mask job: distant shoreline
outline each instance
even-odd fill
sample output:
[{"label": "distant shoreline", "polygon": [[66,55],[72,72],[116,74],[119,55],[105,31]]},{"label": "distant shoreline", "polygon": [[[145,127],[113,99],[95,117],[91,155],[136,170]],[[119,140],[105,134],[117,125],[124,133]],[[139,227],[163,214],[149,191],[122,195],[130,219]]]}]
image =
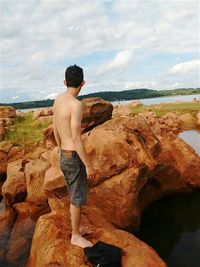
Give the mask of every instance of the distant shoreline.
[{"label": "distant shoreline", "polygon": [[[112,102],[117,102],[131,100],[139,100],[144,99],[165,97],[195,95],[200,94],[200,88],[184,88],[184,89],[162,90],[159,91],[150,89],[136,89],[120,91],[108,91],[93,93],[85,95],[78,96],[79,101],[80,100],[85,98],[96,97],[100,97],[104,99],[105,100]],[[7,103],[0,103],[1,106],[5,106],[9,105],[13,106],[17,109],[32,109],[50,107],[53,105],[54,99],[46,99],[48,100],[27,101],[23,102]]]}]

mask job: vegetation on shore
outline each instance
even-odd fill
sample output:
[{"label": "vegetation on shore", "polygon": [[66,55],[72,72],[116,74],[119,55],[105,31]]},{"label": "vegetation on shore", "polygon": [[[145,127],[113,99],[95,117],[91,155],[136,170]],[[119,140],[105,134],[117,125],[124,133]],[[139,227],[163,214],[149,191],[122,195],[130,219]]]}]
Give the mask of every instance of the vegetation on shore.
[{"label": "vegetation on shore", "polygon": [[[45,122],[35,123],[35,120],[33,118],[33,113],[32,111],[24,113],[24,117],[17,116],[16,120],[7,132],[4,140],[8,140],[18,146],[25,147],[23,148],[29,147],[27,148],[33,147],[43,140],[43,135],[42,131],[48,127],[49,123]],[[200,109],[200,105],[199,101],[193,101],[191,102],[169,103],[160,104],[156,104],[148,106],[143,105],[133,108],[130,103],[128,106],[132,109],[133,114],[137,114],[141,112],[150,111],[154,111],[158,117],[159,117],[169,112],[172,112],[181,115],[187,113],[191,113],[195,118],[197,113]],[[117,104],[115,108],[117,108]]]},{"label": "vegetation on shore", "polygon": [[24,114],[24,117],[17,116],[14,123],[10,126],[8,131],[7,131],[5,136],[5,140],[8,140],[18,146],[22,146],[24,147],[33,145],[33,146],[39,142],[42,141],[43,137],[42,131],[46,128],[47,128],[49,124],[47,123],[42,122],[39,124],[34,123],[33,117],[33,113],[32,112],[28,112]]},{"label": "vegetation on shore", "polygon": [[138,107],[133,108],[133,107],[131,108],[131,105],[129,105],[131,109],[133,113],[133,114],[137,114],[141,112],[150,111],[151,111],[155,112],[157,117],[163,116],[164,115],[169,112],[172,112],[178,114],[176,115],[181,115],[186,113],[190,113],[194,116],[196,116],[197,113],[200,109],[200,102],[198,101],[194,101],[190,102],[185,102],[175,103],[153,104],[148,106],[142,105]]},{"label": "vegetation on shore", "polygon": [[[108,101],[114,101],[129,100],[159,97],[170,96],[181,95],[185,95],[200,94],[200,88],[188,88],[186,89],[161,90],[141,89],[136,89],[120,91],[109,91],[93,93],[85,95],[78,96],[79,101],[80,100],[84,98],[96,97],[100,97]],[[46,99],[48,100],[30,101],[23,102],[17,103],[0,103],[0,105],[9,105],[13,106],[17,109],[28,109],[44,107],[49,107],[53,105],[54,100]]]}]

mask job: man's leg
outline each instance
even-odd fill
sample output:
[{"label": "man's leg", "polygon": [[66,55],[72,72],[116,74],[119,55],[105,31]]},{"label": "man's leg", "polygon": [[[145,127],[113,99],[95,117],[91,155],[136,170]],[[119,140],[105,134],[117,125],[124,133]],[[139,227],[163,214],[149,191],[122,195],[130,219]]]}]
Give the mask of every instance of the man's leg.
[{"label": "man's leg", "polygon": [[81,236],[79,229],[80,225],[81,217],[81,206],[76,206],[72,204],[70,204],[71,223],[72,227],[72,231],[71,244],[79,246],[83,248],[86,247],[90,247],[94,245],[89,241]]}]

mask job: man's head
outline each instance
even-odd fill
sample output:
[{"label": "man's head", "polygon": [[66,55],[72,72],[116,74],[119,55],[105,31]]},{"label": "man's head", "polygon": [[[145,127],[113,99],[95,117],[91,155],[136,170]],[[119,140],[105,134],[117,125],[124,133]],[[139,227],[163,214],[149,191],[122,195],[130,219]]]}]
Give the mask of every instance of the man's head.
[{"label": "man's head", "polygon": [[84,80],[83,69],[80,67],[76,65],[73,65],[68,67],[65,72],[65,80],[64,82],[67,87],[71,87],[78,88],[83,86],[84,84]]}]

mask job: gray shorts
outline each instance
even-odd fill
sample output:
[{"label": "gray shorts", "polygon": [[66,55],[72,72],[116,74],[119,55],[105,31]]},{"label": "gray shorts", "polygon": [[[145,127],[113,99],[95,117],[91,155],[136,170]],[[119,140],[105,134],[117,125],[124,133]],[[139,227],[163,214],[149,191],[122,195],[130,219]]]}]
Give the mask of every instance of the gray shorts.
[{"label": "gray shorts", "polygon": [[65,150],[61,149],[60,156],[60,166],[63,173],[72,204],[77,206],[81,205],[85,205],[87,204],[88,182],[85,166],[81,159],[76,151]]}]

